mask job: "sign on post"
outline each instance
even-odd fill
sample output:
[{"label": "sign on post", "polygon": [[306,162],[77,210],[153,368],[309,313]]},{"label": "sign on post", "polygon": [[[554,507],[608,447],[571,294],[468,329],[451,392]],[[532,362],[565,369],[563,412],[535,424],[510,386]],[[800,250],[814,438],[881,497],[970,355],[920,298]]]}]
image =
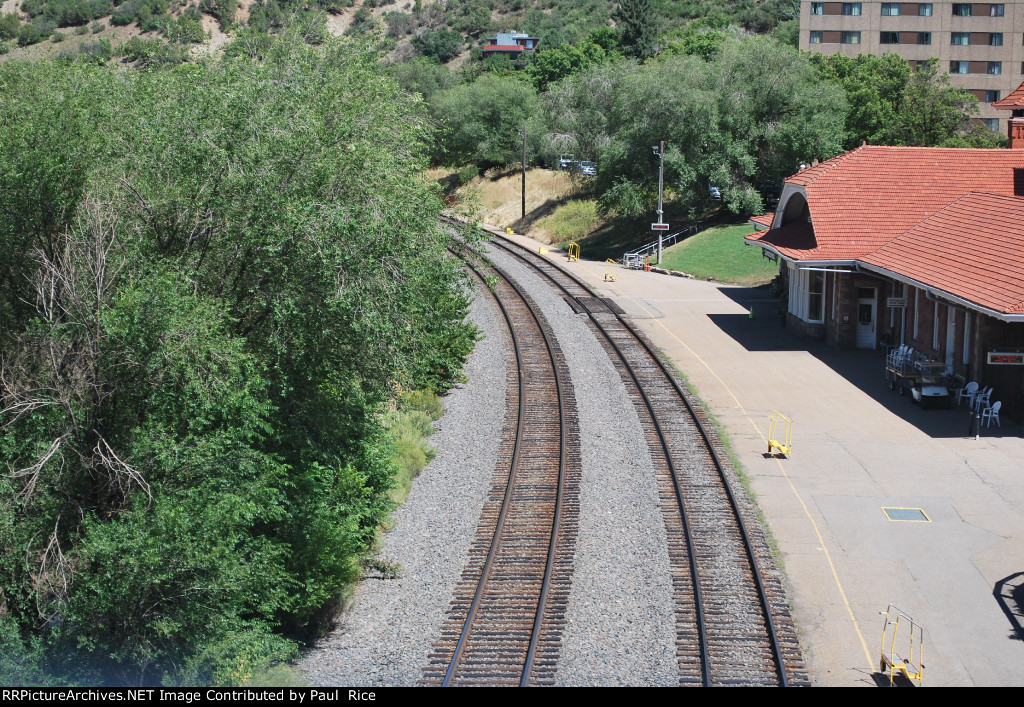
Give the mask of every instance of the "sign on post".
[{"label": "sign on post", "polygon": [[669,224],[665,223],[651,223],[651,230],[656,231],[667,231],[669,228]]}]

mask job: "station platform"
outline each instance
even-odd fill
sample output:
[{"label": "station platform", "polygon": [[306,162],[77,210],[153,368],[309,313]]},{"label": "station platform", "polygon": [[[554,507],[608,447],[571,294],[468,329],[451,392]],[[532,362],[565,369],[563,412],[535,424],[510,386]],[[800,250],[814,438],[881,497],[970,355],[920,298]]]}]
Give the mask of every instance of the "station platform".
[{"label": "station platform", "polygon": [[[878,673],[885,610],[893,603],[924,627],[924,686],[1024,686],[1024,439],[1021,428],[1006,419],[970,437],[967,407],[924,410],[890,390],[885,380],[883,351],[840,350],[800,339],[781,327],[777,311],[782,305],[764,288],[741,288],[639,270],[619,270],[615,281],[605,281],[604,263],[584,259],[569,263],[563,252],[549,249],[548,257],[587,281],[599,293],[616,301],[646,335],[670,357],[726,432],[776,541],[813,683],[819,686],[874,686],[883,682]],[[767,457],[769,416],[775,409],[792,420],[792,451],[787,458]],[[511,236],[536,252],[541,244],[522,236]],[[886,514],[885,508],[910,510]]]}]

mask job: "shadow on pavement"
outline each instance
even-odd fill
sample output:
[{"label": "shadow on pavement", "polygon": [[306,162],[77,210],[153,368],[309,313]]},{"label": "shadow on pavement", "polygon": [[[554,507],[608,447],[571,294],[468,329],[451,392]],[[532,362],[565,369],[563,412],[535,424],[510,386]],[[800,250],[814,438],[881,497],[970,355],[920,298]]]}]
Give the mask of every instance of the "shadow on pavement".
[{"label": "shadow on pavement", "polygon": [[993,594],[1010,623],[1012,628],[1010,639],[1024,641],[1024,572],[1019,572],[998,581],[994,586]]},{"label": "shadow on pavement", "polygon": [[[885,356],[882,350],[837,349],[822,342],[802,339],[785,329],[776,312],[784,306],[780,300],[771,297],[767,288],[721,288],[721,292],[748,310],[748,314],[709,314],[709,318],[724,332],[747,350],[753,352],[782,351],[807,351],[889,411],[933,438],[964,438],[969,436],[971,421],[966,405],[956,408],[923,409],[908,395],[900,395],[889,388],[884,376]],[[1004,418],[1001,427],[980,428],[981,437],[1020,437],[1021,429]],[[751,306],[754,314],[750,317]]]}]

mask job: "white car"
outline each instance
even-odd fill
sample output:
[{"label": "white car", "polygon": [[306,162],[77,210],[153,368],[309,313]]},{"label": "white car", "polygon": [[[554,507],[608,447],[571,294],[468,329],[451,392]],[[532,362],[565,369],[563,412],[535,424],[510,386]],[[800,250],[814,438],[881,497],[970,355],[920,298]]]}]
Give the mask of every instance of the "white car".
[{"label": "white car", "polygon": [[580,162],[580,171],[582,175],[589,176],[597,176],[597,166],[595,162],[586,160]]}]

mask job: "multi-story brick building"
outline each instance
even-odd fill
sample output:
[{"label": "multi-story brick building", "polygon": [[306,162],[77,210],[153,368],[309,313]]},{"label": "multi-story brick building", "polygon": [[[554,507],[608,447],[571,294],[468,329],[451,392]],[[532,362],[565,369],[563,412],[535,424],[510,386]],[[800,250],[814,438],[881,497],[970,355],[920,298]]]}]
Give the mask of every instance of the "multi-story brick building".
[{"label": "multi-story brick building", "polygon": [[1006,115],[989,106],[1014,90],[1021,82],[1024,71],[1024,1],[993,3],[961,3],[947,2],[911,3],[866,1],[856,2],[816,2],[801,0],[800,49],[855,56],[862,53],[897,53],[912,63],[938,57],[940,70],[949,72],[952,85],[969,90],[981,103],[980,117],[994,130],[1006,133]]}]

